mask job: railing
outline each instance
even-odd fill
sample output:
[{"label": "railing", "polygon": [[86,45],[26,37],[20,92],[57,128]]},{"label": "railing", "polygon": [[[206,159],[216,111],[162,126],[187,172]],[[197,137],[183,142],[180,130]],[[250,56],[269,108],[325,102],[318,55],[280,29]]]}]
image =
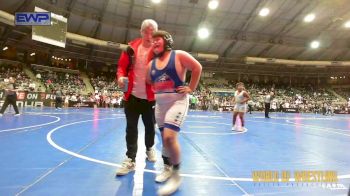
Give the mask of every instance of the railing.
[{"label": "railing", "polygon": [[50,70],[58,72],[71,73],[78,74],[80,73],[79,70],[75,70],[62,68],[53,67],[41,65],[36,64],[32,64],[30,65],[34,68],[46,70]]}]

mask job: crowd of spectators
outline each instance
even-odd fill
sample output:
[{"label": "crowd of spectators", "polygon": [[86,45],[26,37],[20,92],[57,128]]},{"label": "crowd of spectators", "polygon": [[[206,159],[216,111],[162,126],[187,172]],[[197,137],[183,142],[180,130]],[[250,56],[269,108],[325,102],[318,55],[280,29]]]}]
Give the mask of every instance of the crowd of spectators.
[{"label": "crowd of spectators", "polygon": [[[271,103],[271,111],[282,111],[287,108],[294,108],[301,112],[322,112],[322,109],[327,108],[334,110],[347,110],[350,106],[350,92],[343,89],[339,90],[335,89],[336,93],[349,100],[349,103],[345,103],[325,88],[316,88],[312,85],[301,87],[279,86],[272,84],[246,83],[245,86],[252,98],[248,103],[251,107],[253,111],[264,111],[264,96],[272,90],[275,95]],[[69,73],[43,69],[38,69],[32,68],[37,80],[40,80],[45,86],[48,93],[53,93],[58,89],[62,90],[64,96],[64,100],[66,107],[71,103],[87,103],[92,104],[97,107],[122,107],[122,100],[123,94],[116,85],[114,73],[89,73],[90,80],[95,92],[83,96],[83,92],[86,88],[82,79],[78,73]],[[234,105],[233,99],[236,81],[230,81],[222,79],[216,80],[202,80],[198,90],[190,95],[190,109],[195,110],[202,110],[223,111],[232,110]],[[2,65],[0,68],[0,86],[3,87],[4,79],[12,76],[16,78],[17,85],[20,90],[37,91],[40,89],[24,72],[20,65]]]},{"label": "crowd of spectators", "polygon": [[[282,111],[287,108],[293,108],[300,112],[312,112],[323,113],[324,109],[347,111],[349,106],[324,88],[319,88],[317,89],[310,85],[305,87],[299,87],[277,86],[273,84],[257,84],[249,83],[245,85],[252,99],[248,103],[254,111],[264,111],[264,103],[265,95],[271,91],[273,91],[275,95],[271,103],[271,111]],[[221,82],[217,85],[212,83],[209,85],[204,81],[202,84],[202,88],[194,93],[190,97],[190,108],[192,109],[225,111],[226,110],[232,110],[234,105],[233,99],[235,88],[234,82]]]},{"label": "crowd of spectators", "polygon": [[58,72],[50,70],[37,69],[33,69],[37,79],[41,81],[45,86],[47,92],[51,93],[57,89],[61,89],[64,94],[69,94],[73,93],[82,94],[82,93],[86,88],[86,87],[82,79],[79,74],[70,73],[62,72]]},{"label": "crowd of spectators", "polygon": [[350,99],[350,88],[345,88],[341,89],[337,88],[339,89],[333,89],[336,93],[345,99],[348,100]]},{"label": "crowd of spectators", "polygon": [[19,90],[28,91],[36,91],[41,88],[39,87],[41,86],[37,86],[34,81],[33,81],[25,74],[21,65],[20,64],[16,65],[7,65],[3,64],[5,65],[0,65],[0,86],[2,87],[6,85],[4,81],[5,81],[6,78],[13,77],[16,79],[16,85]]},{"label": "crowd of spectators", "polygon": [[89,76],[91,85],[93,86],[95,93],[99,93],[100,92],[104,94],[112,94],[119,91],[118,87],[115,81],[115,75],[113,74],[102,73],[98,74],[94,73],[90,73]]},{"label": "crowd of spectators", "polygon": [[122,100],[123,94],[122,92],[113,92],[115,93],[109,95],[100,93],[95,93],[97,94],[90,93],[87,95],[83,95],[75,93],[70,93],[64,94],[63,98],[65,107],[79,107],[84,106],[91,107],[112,108],[119,108],[123,106],[122,104],[123,104]]}]

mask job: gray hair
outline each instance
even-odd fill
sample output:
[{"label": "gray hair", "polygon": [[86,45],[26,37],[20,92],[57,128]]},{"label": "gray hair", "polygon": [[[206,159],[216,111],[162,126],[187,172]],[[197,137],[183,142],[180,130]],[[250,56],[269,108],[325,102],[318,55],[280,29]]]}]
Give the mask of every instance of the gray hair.
[{"label": "gray hair", "polygon": [[155,31],[158,31],[158,26],[157,22],[152,19],[145,19],[142,23],[141,27],[141,31],[142,31],[149,27],[153,27]]}]

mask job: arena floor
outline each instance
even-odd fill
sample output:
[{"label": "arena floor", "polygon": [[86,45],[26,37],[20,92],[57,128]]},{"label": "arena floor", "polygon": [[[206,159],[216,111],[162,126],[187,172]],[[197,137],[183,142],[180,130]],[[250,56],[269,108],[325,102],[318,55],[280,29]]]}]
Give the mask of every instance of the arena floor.
[{"label": "arena floor", "polygon": [[[289,114],[271,113],[271,119],[264,119],[262,113],[247,114],[246,133],[231,132],[231,113],[191,111],[179,137],[182,149],[182,167],[183,183],[180,189],[175,195],[309,195],[347,195],[350,182],[350,157],[348,151],[350,147],[350,119],[348,115],[325,116],[310,114]],[[99,109],[65,109],[58,111],[51,108],[42,109],[26,109],[21,116],[15,117],[7,112],[0,120],[0,196],[11,195],[85,195],[155,195],[159,185],[154,182],[155,174],[162,166],[160,135],[157,131],[156,145],[159,160],[155,164],[145,161],[143,138],[143,124],[139,122],[139,148],[136,171],[124,177],[115,177],[115,170],[125,157],[125,123],[123,110]],[[252,172],[263,170],[282,171],[286,170],[291,172],[292,178],[294,172],[307,170],[336,171],[338,175],[338,183],[297,183],[292,180],[288,183],[258,183],[252,181]]]}]

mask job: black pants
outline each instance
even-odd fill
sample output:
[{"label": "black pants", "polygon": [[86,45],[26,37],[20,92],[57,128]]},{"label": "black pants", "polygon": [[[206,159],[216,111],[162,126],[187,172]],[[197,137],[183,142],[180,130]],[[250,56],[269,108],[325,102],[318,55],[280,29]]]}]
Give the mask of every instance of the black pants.
[{"label": "black pants", "polygon": [[127,121],[126,134],[127,151],[126,153],[127,157],[135,161],[136,156],[137,152],[138,130],[138,123],[140,114],[145,127],[145,144],[147,149],[150,149],[154,144],[155,132],[154,123],[155,125],[154,110],[153,106],[156,105],[154,101],[150,102],[144,99],[140,99],[136,97],[131,95],[128,101],[125,101],[125,109],[124,109]]},{"label": "black pants", "polygon": [[56,97],[55,102],[55,108],[57,109],[58,108],[62,108],[62,101],[63,103],[62,97]]},{"label": "black pants", "polygon": [[19,114],[19,112],[18,108],[16,104],[17,99],[17,95],[16,94],[12,95],[7,95],[3,105],[0,112],[2,115],[10,103],[12,105],[14,109],[16,114]]},{"label": "black pants", "polygon": [[265,103],[265,117],[268,118],[269,116],[270,107],[270,103]]},{"label": "black pants", "polygon": [[248,111],[251,115],[252,113],[252,106],[250,105],[248,105]]}]

